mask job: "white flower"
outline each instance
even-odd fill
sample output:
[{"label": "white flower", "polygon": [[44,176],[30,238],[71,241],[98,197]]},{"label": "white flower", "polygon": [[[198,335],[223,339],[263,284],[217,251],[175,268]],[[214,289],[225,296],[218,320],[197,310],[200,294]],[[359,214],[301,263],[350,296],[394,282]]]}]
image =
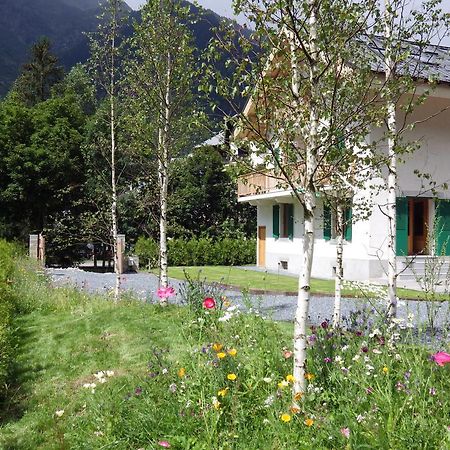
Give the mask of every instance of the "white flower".
[{"label": "white flower", "polygon": [[99,381],[102,385],[103,384],[107,382],[106,378],[100,378]]},{"label": "white flower", "polygon": [[343,362],[343,358],[342,357],[338,355],[338,356],[335,357],[335,362],[336,362],[340,364],[344,363]]},{"label": "white flower", "polygon": [[164,368],[162,371],[163,376],[164,375],[168,373],[168,369]]},{"label": "white flower", "polygon": [[372,337],[379,336],[381,335],[381,332],[377,327],[376,329],[372,331],[373,332],[369,334],[369,337],[374,338]]},{"label": "white flower", "polygon": [[94,434],[95,436],[99,437],[104,435],[105,434],[101,431],[95,431]]},{"label": "white flower", "polygon": [[114,376],[115,372],[110,370],[108,370],[107,372],[106,370],[106,374],[109,378],[110,377]]},{"label": "white flower", "polygon": [[263,381],[268,384],[270,384],[272,382],[272,378],[268,377],[264,377],[266,378],[263,378]]},{"label": "white flower", "polygon": [[227,311],[231,313],[232,312],[236,310],[237,308],[237,306],[233,305],[229,307],[228,306]]},{"label": "white flower", "polygon": [[63,410],[58,410],[55,412],[55,416],[57,417],[61,417],[63,415],[65,411],[62,409]]},{"label": "white flower", "polygon": [[356,354],[352,359],[353,361],[357,361],[359,360],[361,356],[358,354]]},{"label": "white flower", "polygon": [[356,418],[357,422],[360,423],[364,421],[365,417],[363,415],[359,414]]},{"label": "white flower", "polygon": [[373,371],[374,369],[374,367],[368,364],[367,363],[366,368],[368,371]]},{"label": "white flower", "polygon": [[273,395],[271,395],[265,399],[264,404],[265,407],[270,407],[273,403],[275,399],[275,396]]},{"label": "white flower", "polygon": [[380,350],[375,348],[376,349],[374,349],[371,351],[375,354],[382,354],[382,350],[381,352]]},{"label": "white flower", "polygon": [[223,316],[218,319],[219,322],[226,322],[230,320],[233,316],[234,315],[228,312],[226,312]]},{"label": "white flower", "polygon": [[83,388],[87,388],[87,389],[91,388],[95,388],[96,386],[96,384],[94,383],[85,383],[84,385],[83,383]]},{"label": "white flower", "polygon": [[346,346],[343,346],[341,350],[344,352],[347,350],[348,350],[349,346],[348,345],[344,345]]}]

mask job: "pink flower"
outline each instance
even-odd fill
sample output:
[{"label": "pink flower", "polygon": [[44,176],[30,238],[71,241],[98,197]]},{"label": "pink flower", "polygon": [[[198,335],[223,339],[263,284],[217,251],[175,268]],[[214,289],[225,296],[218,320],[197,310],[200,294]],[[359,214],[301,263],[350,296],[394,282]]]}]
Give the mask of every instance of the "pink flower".
[{"label": "pink flower", "polygon": [[158,445],[165,448],[170,448],[171,446],[169,442],[165,441],[160,441],[159,440]]},{"label": "pink flower", "polygon": [[443,352],[437,352],[436,354],[432,355],[432,359],[440,366],[444,366],[446,364],[450,363],[450,354]]},{"label": "pink flower", "polygon": [[173,287],[169,287],[163,288],[165,287],[161,287],[157,290],[157,294],[158,298],[163,299],[165,299],[175,295],[175,290]]},{"label": "pink flower", "polygon": [[347,426],[347,428],[342,428],[341,427],[340,432],[345,438],[349,439],[350,435],[350,430]]},{"label": "pink flower", "polygon": [[207,309],[211,309],[215,308],[216,304],[215,300],[213,298],[207,297],[209,298],[205,298],[203,302],[203,307]]}]

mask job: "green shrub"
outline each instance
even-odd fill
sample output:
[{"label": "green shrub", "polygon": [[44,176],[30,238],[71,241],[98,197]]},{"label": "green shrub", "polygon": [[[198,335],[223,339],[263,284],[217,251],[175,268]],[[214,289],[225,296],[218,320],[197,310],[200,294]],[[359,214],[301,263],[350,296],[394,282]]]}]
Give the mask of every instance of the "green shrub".
[{"label": "green shrub", "polygon": [[[170,266],[203,266],[207,265],[218,266],[220,265],[233,266],[252,264],[256,263],[256,243],[254,239],[240,239],[226,238],[219,240],[213,240],[210,238],[202,238],[189,240],[179,239],[172,239],[168,241],[168,257]],[[158,245],[154,240],[141,237],[136,244],[135,251],[142,262],[150,267],[156,267],[158,259]]]},{"label": "green shrub", "polygon": [[14,280],[14,257],[16,253],[16,248],[12,245],[0,239],[0,397],[4,394],[6,384],[10,370],[13,356],[13,333],[12,322],[16,305],[14,299],[14,292],[13,288]]},{"label": "green shrub", "polygon": [[140,237],[137,242],[135,246],[135,253],[139,256],[140,264],[148,266],[149,269],[157,267],[158,263],[158,246],[157,242],[151,239]]}]

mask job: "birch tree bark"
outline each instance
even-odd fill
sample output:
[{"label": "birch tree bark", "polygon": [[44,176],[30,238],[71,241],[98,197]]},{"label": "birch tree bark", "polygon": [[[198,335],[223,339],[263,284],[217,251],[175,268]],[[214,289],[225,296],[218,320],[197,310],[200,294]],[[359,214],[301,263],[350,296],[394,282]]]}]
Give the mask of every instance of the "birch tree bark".
[{"label": "birch tree bark", "polygon": [[[319,122],[319,116],[316,101],[318,92],[315,60],[318,56],[316,43],[317,37],[316,10],[316,4],[315,0],[309,0],[308,4],[310,9],[309,25],[309,54],[311,58],[309,65],[309,81],[311,88],[310,110],[306,148],[306,173],[303,199],[304,219],[304,230],[302,254],[303,258],[301,272],[299,277],[298,302],[295,316],[294,337],[294,364],[293,375],[295,380],[293,390],[295,396],[306,391],[306,361],[307,339],[307,327],[309,311],[311,274],[314,248],[315,229],[316,194],[314,180],[317,167],[317,138]],[[292,88],[295,98],[299,101],[300,68],[296,55],[295,35],[291,35],[291,48],[292,70]]]},{"label": "birch tree bark", "polygon": [[[167,209],[169,176],[168,172],[169,156],[168,142],[169,138],[169,127],[171,98],[170,94],[171,88],[172,58],[170,52],[167,55],[166,82],[164,100],[161,105],[161,112],[162,118],[158,135],[159,174],[160,204],[160,282],[160,286],[164,288],[168,288],[168,264],[167,241]],[[167,303],[167,299],[163,298],[159,300],[163,304]]]},{"label": "birch tree bark", "polygon": [[337,203],[336,216],[336,263],[335,286],[335,294],[333,318],[333,327],[336,328],[340,326],[341,316],[341,297],[343,278],[343,255],[344,221],[344,209],[341,202]]},{"label": "birch tree bark", "polygon": [[384,24],[385,28],[385,49],[384,53],[385,75],[385,79],[387,84],[386,97],[387,124],[388,130],[388,174],[387,187],[388,193],[387,206],[388,228],[388,294],[387,315],[390,317],[396,317],[397,313],[397,269],[396,246],[396,224],[397,220],[396,213],[397,170],[396,133],[397,135],[396,110],[396,105],[391,93],[390,84],[395,76],[395,69],[393,65],[392,48],[392,35],[395,15],[390,0],[385,0]]}]

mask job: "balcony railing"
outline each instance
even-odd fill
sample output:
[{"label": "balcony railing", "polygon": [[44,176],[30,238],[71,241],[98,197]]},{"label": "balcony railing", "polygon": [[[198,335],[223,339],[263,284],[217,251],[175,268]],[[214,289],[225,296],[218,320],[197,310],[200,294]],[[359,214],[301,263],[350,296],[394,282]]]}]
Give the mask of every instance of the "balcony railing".
[{"label": "balcony railing", "polygon": [[[291,187],[287,180],[283,175],[279,173],[275,175],[274,171],[267,170],[267,171],[255,173],[249,173],[238,178],[238,198],[285,191],[291,190]],[[290,179],[298,181],[302,180],[302,176],[304,172],[304,164],[290,165],[288,169]],[[320,183],[323,186],[330,184],[330,168],[325,169],[317,170],[316,177],[316,182]]]}]

